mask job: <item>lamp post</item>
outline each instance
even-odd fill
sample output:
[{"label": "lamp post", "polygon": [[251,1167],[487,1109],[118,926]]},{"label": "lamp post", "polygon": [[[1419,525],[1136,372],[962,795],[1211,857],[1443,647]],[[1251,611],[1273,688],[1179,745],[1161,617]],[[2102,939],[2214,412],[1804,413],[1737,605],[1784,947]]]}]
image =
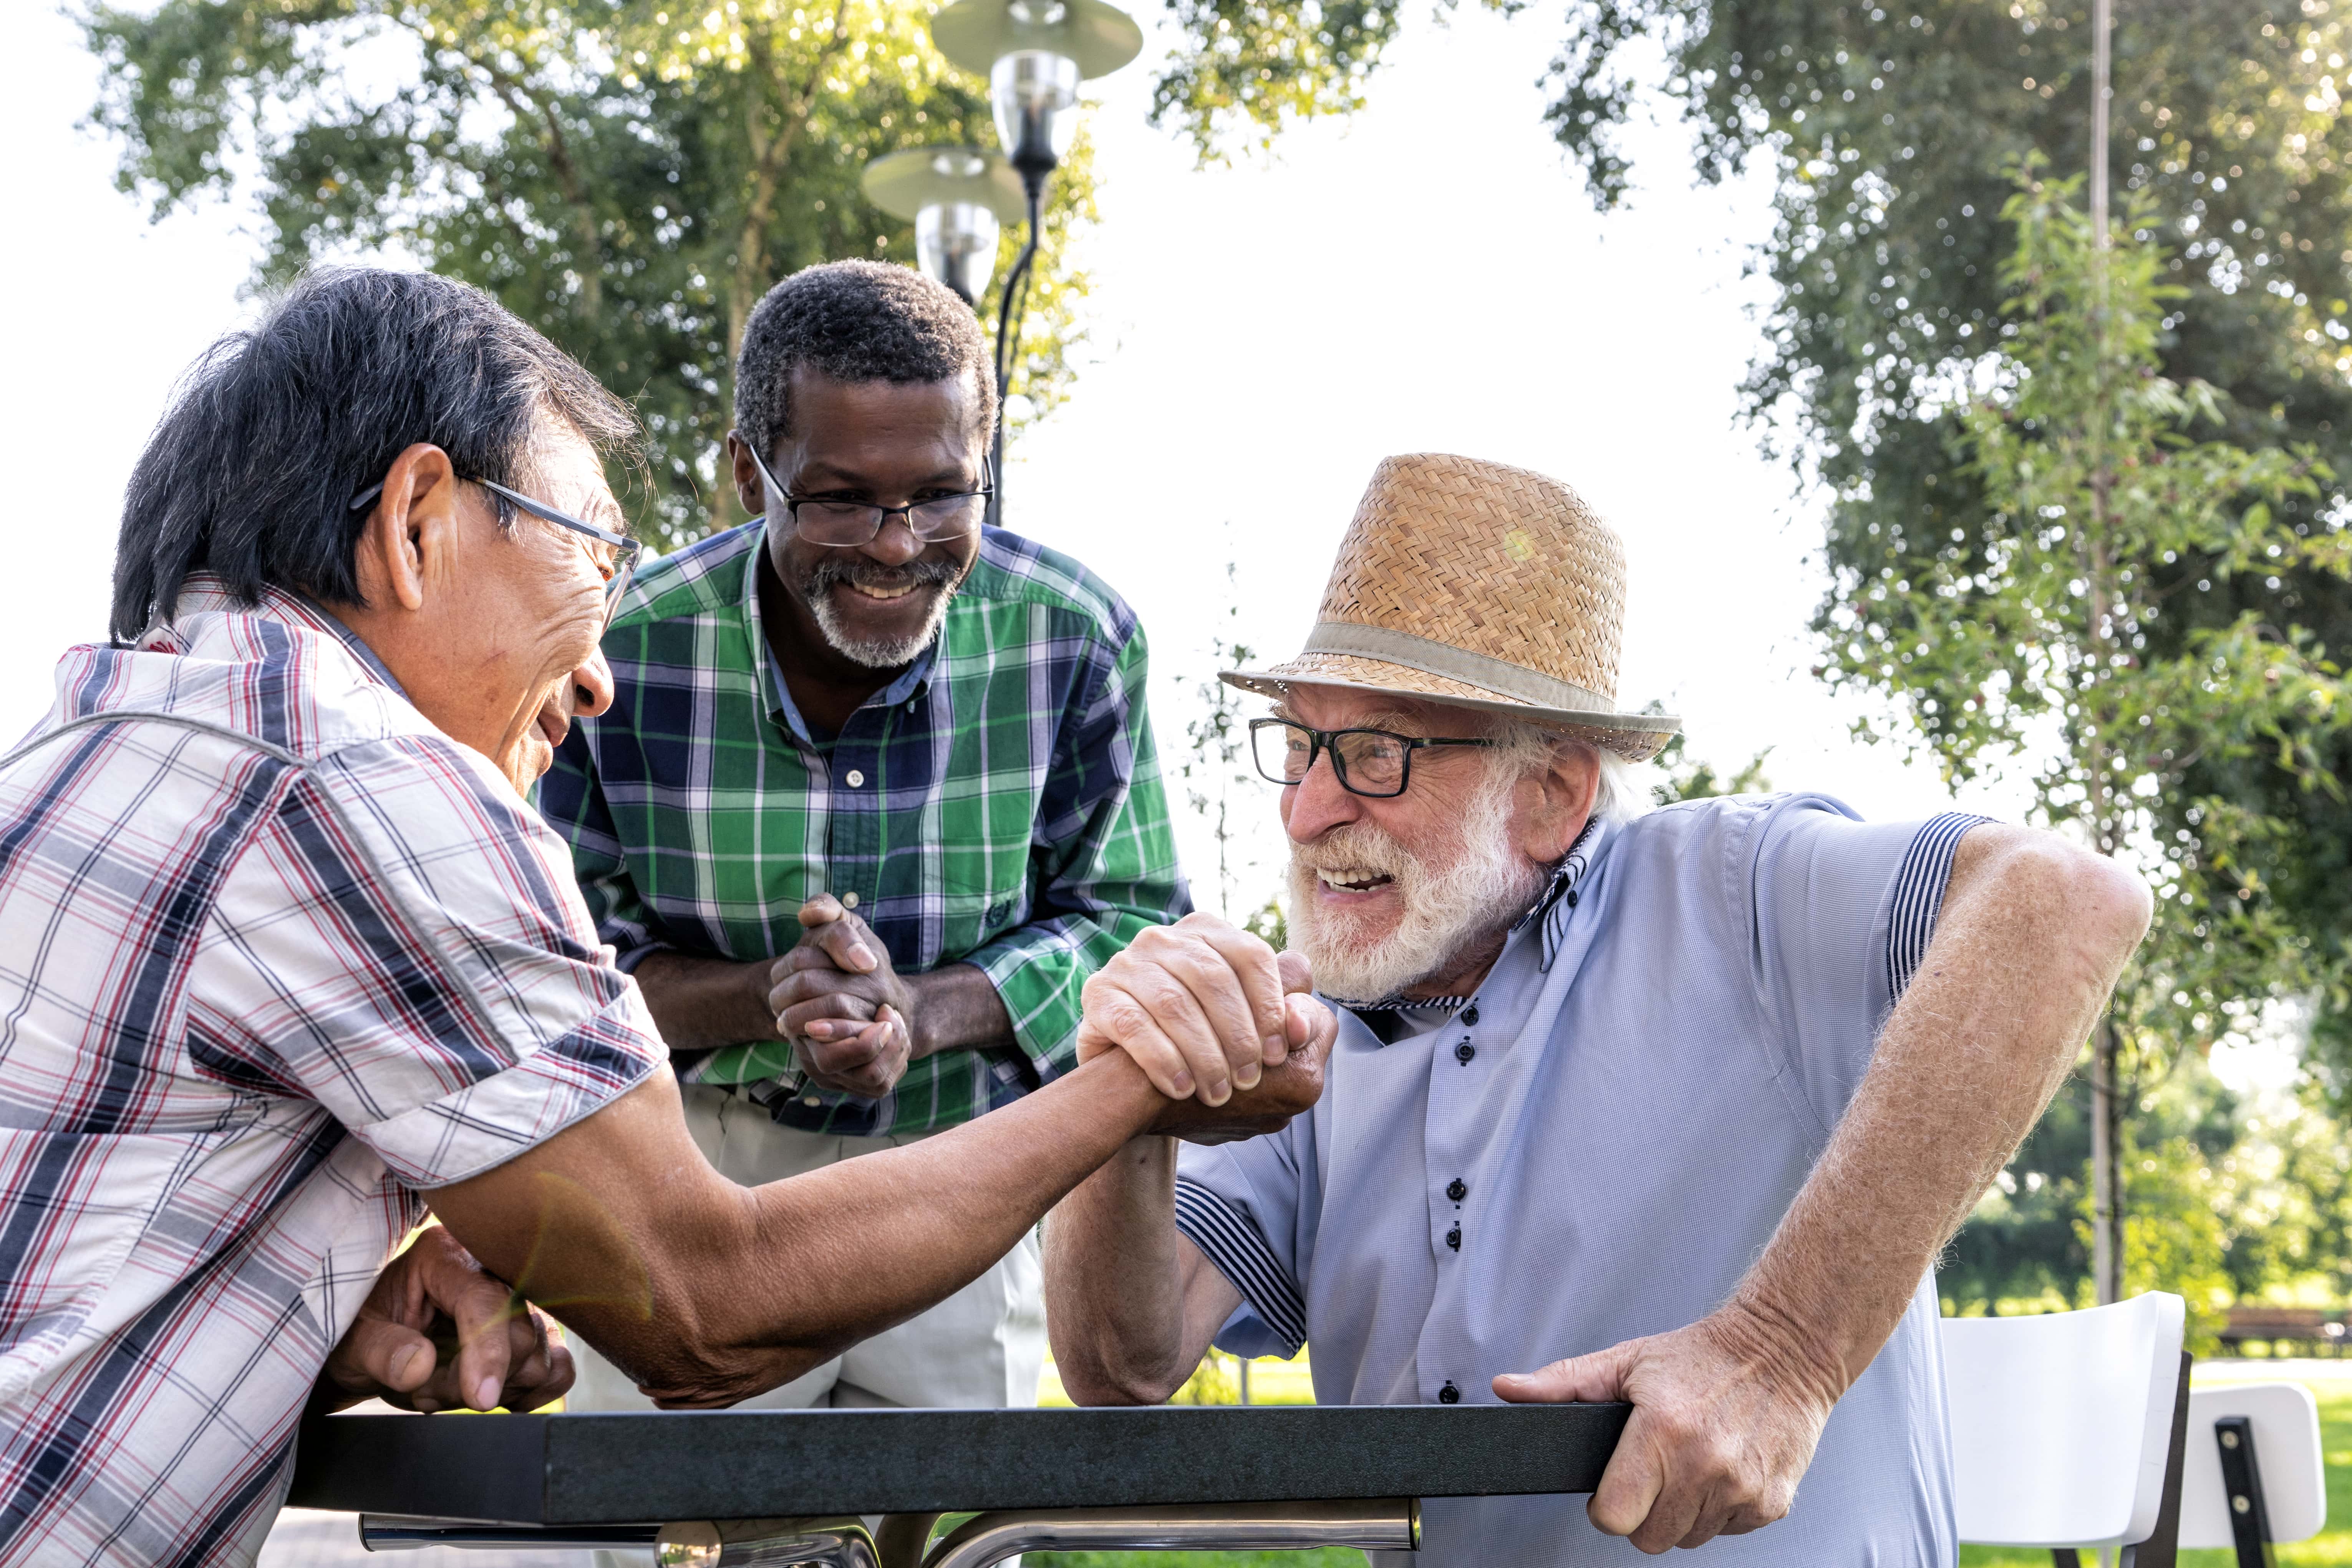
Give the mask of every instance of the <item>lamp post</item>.
[{"label": "lamp post", "polygon": [[[1047,182],[1075,137],[1078,83],[1121,68],[1141,52],[1142,31],[1129,16],[1102,0],[956,0],[932,18],[933,42],[951,62],[990,79],[992,105],[1007,166],[1017,180],[1027,232],[1000,295],[995,363],[999,410],[992,447],[994,486],[987,521],[992,527],[1001,523],[1003,462],[1004,405],[1039,233],[1040,208]],[[918,216],[919,257],[922,251],[922,218]]]}]

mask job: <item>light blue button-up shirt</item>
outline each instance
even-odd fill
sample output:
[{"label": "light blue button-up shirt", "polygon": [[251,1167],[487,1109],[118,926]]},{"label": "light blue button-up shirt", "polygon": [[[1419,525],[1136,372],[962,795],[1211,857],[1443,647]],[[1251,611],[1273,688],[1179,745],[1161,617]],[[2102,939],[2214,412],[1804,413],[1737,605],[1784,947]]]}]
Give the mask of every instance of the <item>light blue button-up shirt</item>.
[{"label": "light blue button-up shirt", "polygon": [[[1343,1011],[1322,1102],[1280,1134],[1215,1147],[1181,1149],[1178,1225],[1245,1298],[1217,1342],[1242,1354],[1291,1353],[1311,1340],[1316,1394],[1321,1404],[1495,1403],[1490,1378],[1696,1322],[1724,1301],[1766,1244],[1824,1147],[1871,1059],[1878,1031],[1926,948],[1959,837],[1980,817],[1871,826],[1820,795],[1696,801],[1658,811],[1584,841],[1465,1006],[1438,1015]],[[1957,1552],[1936,1294],[1927,1276],[1890,1342],[1835,1408],[1786,1520],[1696,1550],[1697,1563],[1803,1568],[1951,1564]],[[1650,1561],[1589,1523],[1582,1496],[1427,1500],[1422,1564],[1516,1568]]]}]

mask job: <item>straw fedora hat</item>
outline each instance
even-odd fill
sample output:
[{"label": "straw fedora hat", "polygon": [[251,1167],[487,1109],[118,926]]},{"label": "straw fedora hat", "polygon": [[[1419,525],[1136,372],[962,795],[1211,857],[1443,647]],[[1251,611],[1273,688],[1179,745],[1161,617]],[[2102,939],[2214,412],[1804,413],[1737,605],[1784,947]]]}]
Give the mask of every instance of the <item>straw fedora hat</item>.
[{"label": "straw fedora hat", "polygon": [[1223,681],[1273,697],[1297,684],[1346,687],[1473,708],[1557,729],[1638,762],[1654,757],[1681,724],[1676,716],[1618,711],[1615,699],[1626,575],[1622,542],[1568,485],[1528,470],[1448,454],[1388,457],[1380,463],[1342,544],[1312,632],[1300,656],[1267,669],[1223,671]]}]

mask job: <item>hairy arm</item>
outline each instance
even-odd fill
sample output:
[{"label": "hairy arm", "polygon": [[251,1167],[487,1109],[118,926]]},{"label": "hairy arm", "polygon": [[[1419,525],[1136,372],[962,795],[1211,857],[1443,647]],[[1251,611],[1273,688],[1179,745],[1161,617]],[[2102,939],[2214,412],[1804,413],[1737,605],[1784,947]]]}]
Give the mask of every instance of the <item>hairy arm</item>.
[{"label": "hairy arm", "polygon": [[2151,917],[2149,893],[2129,872],[2042,832],[1982,825],[1959,844],[1935,934],[1919,971],[1888,1020],[1864,1078],[1822,1155],[1768,1246],[1726,1307],[1690,1327],[1496,1381],[1496,1392],[1509,1400],[1632,1400],[1638,1409],[1589,1508],[1596,1525],[1651,1552],[1754,1529],[1785,1514],[1832,1405],[1869,1364],[1900,1321],[1924,1273],[2041,1114],[2073,1063]]},{"label": "hairy arm", "polygon": [[1054,1209],[1045,1227],[1045,1268],[1048,1328],[1056,1368],[1069,1394],[1080,1405],[1163,1403],[1183,1383],[1243,1298],[1176,1227],[1174,1215],[1175,1140],[1149,1135],[1131,1142]]}]

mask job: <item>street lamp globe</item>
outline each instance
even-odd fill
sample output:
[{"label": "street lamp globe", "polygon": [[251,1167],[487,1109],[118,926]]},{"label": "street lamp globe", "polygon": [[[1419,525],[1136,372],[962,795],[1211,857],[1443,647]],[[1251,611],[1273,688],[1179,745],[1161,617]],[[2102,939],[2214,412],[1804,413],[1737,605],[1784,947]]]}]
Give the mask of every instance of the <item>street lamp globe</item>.
[{"label": "street lamp globe", "polygon": [[918,265],[924,273],[949,287],[976,307],[993,277],[1003,224],[1024,217],[1027,199],[1021,182],[1003,155],[969,147],[912,148],[869,163],[861,182],[866,195],[879,209],[915,224]]},{"label": "street lamp globe", "polygon": [[934,16],[933,42],[950,61],[990,80],[992,109],[1004,152],[1025,180],[1040,186],[1071,145],[1079,81],[1115,71],[1133,59],[1142,47],[1141,29],[1128,14],[1101,0],[957,0]]}]

